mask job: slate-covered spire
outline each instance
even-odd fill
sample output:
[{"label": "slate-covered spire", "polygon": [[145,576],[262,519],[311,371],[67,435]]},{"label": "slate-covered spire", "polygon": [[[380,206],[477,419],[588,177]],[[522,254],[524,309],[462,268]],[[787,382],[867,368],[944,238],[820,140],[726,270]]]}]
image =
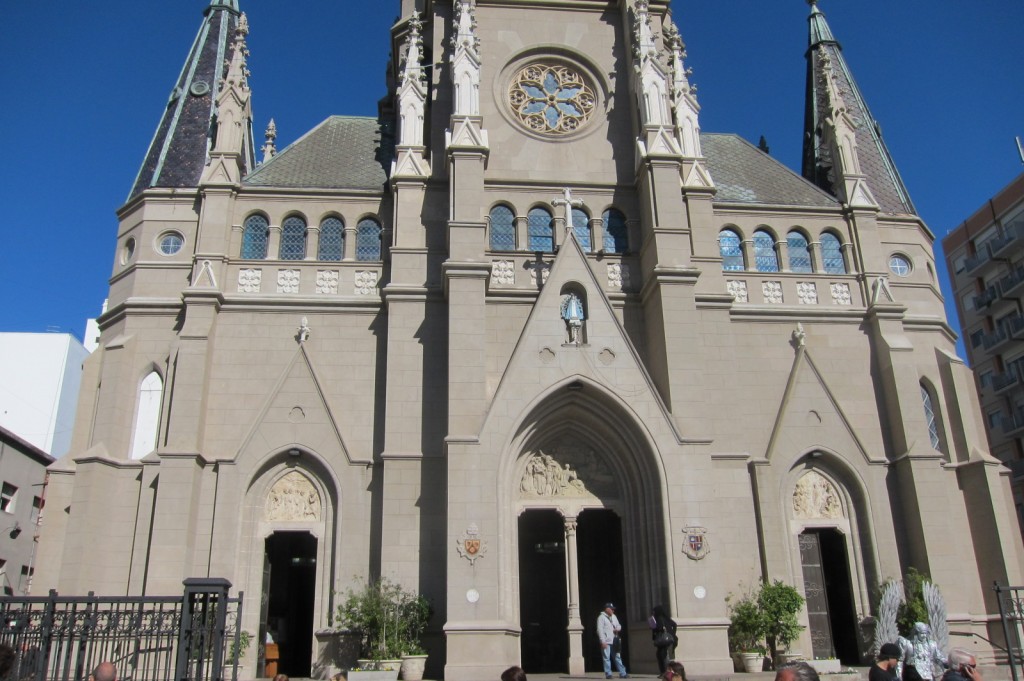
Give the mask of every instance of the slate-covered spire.
[{"label": "slate-covered spire", "polygon": [[[149,187],[185,188],[198,186],[213,143],[216,104],[231,55],[230,50],[240,16],[238,0],[212,0],[205,10],[202,24],[179,76],[173,87],[166,107],[129,196],[129,200]],[[252,157],[251,129],[247,134],[247,156]],[[248,158],[248,169],[254,166]]]},{"label": "slate-covered spire", "polygon": [[[851,175],[870,189],[868,193],[883,213],[893,214],[917,214],[908,193],[881,135],[880,127],[872,116],[843,56],[841,46],[834,36],[816,0],[808,0],[811,10],[809,18],[809,42],[807,54],[807,91],[802,173],[807,179],[847,202]],[[844,159],[835,149],[844,136],[836,133],[836,123],[849,124],[853,137],[842,144],[844,149],[854,150],[854,156]]]}]

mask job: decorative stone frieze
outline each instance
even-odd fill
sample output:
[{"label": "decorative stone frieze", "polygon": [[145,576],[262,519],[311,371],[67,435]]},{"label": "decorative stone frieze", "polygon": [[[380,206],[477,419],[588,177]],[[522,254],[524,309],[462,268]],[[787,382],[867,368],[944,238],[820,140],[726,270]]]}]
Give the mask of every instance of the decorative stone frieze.
[{"label": "decorative stone frieze", "polygon": [[513,261],[509,260],[500,260],[492,262],[491,284],[501,286],[514,286],[515,282],[515,266]]},{"label": "decorative stone frieze", "polygon": [[339,270],[318,270],[316,280],[316,294],[336,295],[338,293],[339,279]]},{"label": "decorative stone frieze", "polygon": [[851,290],[849,284],[844,282],[834,282],[830,284],[831,295],[834,304],[839,305],[852,305],[852,300]]},{"label": "decorative stone frieze", "polygon": [[765,303],[774,304],[783,304],[783,296],[782,285],[780,281],[766,281],[762,283],[762,291]]},{"label": "decorative stone frieze", "polygon": [[727,280],[727,292],[732,295],[737,303],[748,303],[749,301],[747,284],[746,281],[740,280]]},{"label": "decorative stone frieze", "polygon": [[378,272],[374,270],[368,271],[356,271],[354,279],[354,293],[357,295],[371,295],[376,291],[378,279]]},{"label": "decorative stone frieze", "polygon": [[797,293],[800,304],[809,305],[814,305],[818,304],[818,296],[816,286],[814,282],[797,282]]},{"label": "decorative stone frieze", "polygon": [[298,293],[300,284],[300,270],[296,269],[286,269],[278,271],[277,282],[277,293]]},{"label": "decorative stone frieze", "polygon": [[238,291],[242,293],[259,293],[261,289],[262,269],[248,268],[246,269],[241,269],[238,274]]},{"label": "decorative stone frieze", "polygon": [[832,482],[816,471],[811,470],[802,475],[796,485],[792,499],[793,517],[799,519],[837,519],[845,517],[838,492]]},{"label": "decorative stone frieze", "polygon": [[273,485],[266,500],[264,519],[269,522],[314,522],[321,520],[322,506],[319,492],[307,477],[297,471],[290,471]]}]

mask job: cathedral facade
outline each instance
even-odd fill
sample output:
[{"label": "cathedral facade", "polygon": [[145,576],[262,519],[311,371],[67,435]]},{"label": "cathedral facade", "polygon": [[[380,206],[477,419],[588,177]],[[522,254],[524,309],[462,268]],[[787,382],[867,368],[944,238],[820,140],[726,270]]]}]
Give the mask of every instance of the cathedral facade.
[{"label": "cathedral facade", "polygon": [[246,59],[247,20],[236,0],[212,0],[126,204],[120,208],[116,259],[99,349],[87,360],[72,452],[51,467],[36,584],[65,593],[174,594],[188,576],[226,577],[247,596],[241,628],[279,641],[283,672],[303,677],[317,665],[317,632],[333,626],[340,593],[366,579],[385,576],[431,598],[435,611],[427,641],[434,673],[452,681],[495,677],[513,663],[535,673],[600,670],[594,620],[606,601],[616,602],[632,670],[655,669],[646,615],[662,604],[679,625],[679,657],[696,674],[731,672],[727,600],[766,579],[780,579],[807,594],[801,652],[854,664],[871,655],[871,623],[878,586],[914,567],[930,574],[946,596],[950,625],[988,662],[1002,633],[991,583],[1022,583],[1022,549],[1005,468],[988,454],[971,374],[956,354],[935,274],[932,234],[918,215],[823,13],[811,2],[804,165],[798,175],[737,135],[703,132],[681,37],[664,0],[401,0],[388,88],[377,118],[333,116],[279,152],[272,126],[257,151]]}]

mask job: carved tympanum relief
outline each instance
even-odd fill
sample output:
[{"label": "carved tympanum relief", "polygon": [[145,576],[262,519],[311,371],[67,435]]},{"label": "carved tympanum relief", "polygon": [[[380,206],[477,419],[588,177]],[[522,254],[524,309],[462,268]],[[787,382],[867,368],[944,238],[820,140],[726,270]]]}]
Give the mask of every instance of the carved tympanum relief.
[{"label": "carved tympanum relief", "polygon": [[296,471],[291,471],[275,483],[269,492],[265,508],[264,520],[274,522],[298,522],[319,521],[321,517],[321,509],[322,505],[319,493],[307,477]]},{"label": "carved tympanum relief", "polygon": [[796,485],[792,498],[793,514],[796,519],[839,519],[845,517],[838,492],[834,484],[816,471],[809,471],[801,476]]},{"label": "carved tympanum relief", "polygon": [[618,494],[613,473],[592,449],[568,446],[549,449],[545,452],[535,452],[528,456],[520,484],[520,496],[524,498],[545,497],[613,497]]}]

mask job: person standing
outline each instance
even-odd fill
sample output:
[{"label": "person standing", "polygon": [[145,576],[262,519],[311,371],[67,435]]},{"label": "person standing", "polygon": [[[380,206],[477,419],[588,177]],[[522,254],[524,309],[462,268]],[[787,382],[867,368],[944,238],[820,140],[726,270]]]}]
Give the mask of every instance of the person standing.
[{"label": "person standing", "polygon": [[615,666],[620,678],[627,678],[628,674],[621,657],[621,643],[620,638],[621,626],[614,613],[615,609],[614,603],[605,603],[604,611],[598,616],[597,631],[601,647],[604,672],[606,680],[612,678],[612,661],[614,660]]},{"label": "person standing", "polygon": [[656,648],[656,656],[660,674],[664,674],[666,670],[666,663],[669,659],[674,657],[674,651],[678,643],[678,639],[676,635],[677,626],[660,604],[652,609],[649,620],[649,624],[652,630],[652,641]]},{"label": "person standing", "polygon": [[897,677],[896,670],[902,655],[900,647],[894,643],[884,643],[880,648],[877,658],[877,662],[871,667],[868,677],[869,681],[895,681]]}]

